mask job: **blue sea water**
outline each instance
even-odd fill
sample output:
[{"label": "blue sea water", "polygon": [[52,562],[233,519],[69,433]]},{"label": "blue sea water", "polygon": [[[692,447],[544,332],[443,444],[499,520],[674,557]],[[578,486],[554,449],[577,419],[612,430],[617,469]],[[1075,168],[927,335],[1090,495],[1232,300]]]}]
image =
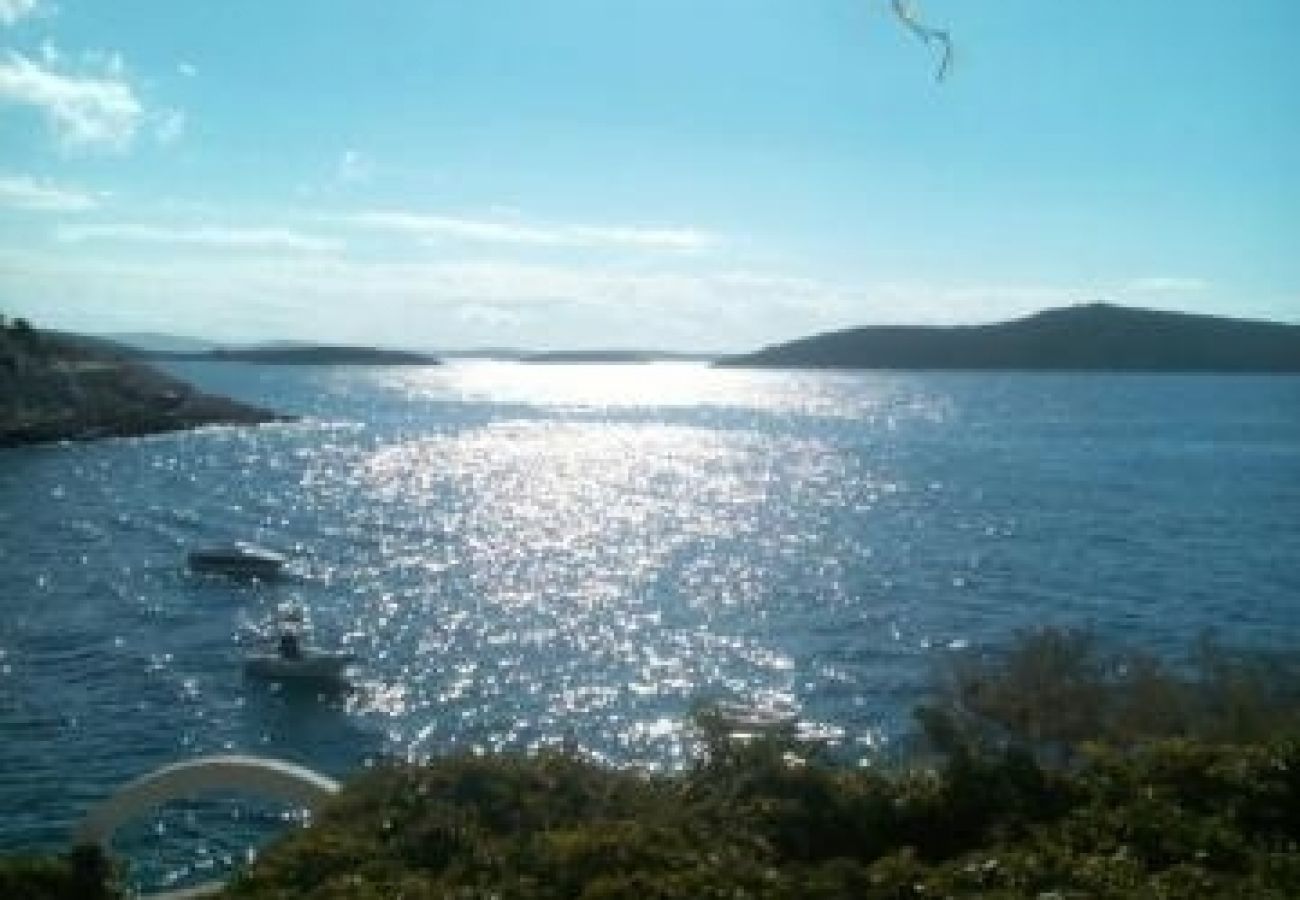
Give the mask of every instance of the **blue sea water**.
[{"label": "blue sea water", "polygon": [[[332,368],[189,364],[176,369],[207,388],[305,416],[300,423],[0,451],[0,850],[59,847],[84,809],[130,778],[173,760],[232,749],[291,759],[340,775],[385,756],[421,758],[462,750],[532,749],[575,737],[585,753],[620,764],[681,765],[690,746],[682,724],[694,702],[718,697],[788,709],[847,754],[869,756],[903,735],[937,658],[950,648],[1001,642],[1018,629],[1044,624],[1083,625],[1162,652],[1178,652],[1206,628],[1235,643],[1293,649],[1300,637],[1300,377],[746,372],[687,365],[569,366],[469,363],[433,368]],[[219,868],[282,824],[275,813],[195,803],[122,839],[141,873],[164,883]],[[319,641],[348,647],[361,658],[354,692],[332,697],[287,693],[244,679],[240,661],[286,600],[306,604]],[[235,538],[251,539],[291,554],[296,574],[283,584],[245,586],[186,572],[187,550]]]}]

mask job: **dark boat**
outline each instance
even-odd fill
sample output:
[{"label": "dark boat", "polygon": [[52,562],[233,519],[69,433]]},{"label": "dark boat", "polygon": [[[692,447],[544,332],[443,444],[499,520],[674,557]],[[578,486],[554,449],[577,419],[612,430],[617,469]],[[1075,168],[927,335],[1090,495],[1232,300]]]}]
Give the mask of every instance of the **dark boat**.
[{"label": "dark boat", "polygon": [[287,561],[283,554],[245,542],[236,542],[232,544],[206,548],[190,552],[188,556],[188,565],[193,571],[268,580],[279,577]]}]

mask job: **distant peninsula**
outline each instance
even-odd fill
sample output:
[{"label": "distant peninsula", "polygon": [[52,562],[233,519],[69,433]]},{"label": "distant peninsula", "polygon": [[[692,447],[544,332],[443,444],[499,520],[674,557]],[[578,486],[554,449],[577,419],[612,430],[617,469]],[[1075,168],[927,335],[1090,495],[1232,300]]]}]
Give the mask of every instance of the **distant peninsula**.
[{"label": "distant peninsula", "polygon": [[326,365],[429,366],[442,364],[439,358],[428,353],[357,346],[307,345],[290,344],[240,348],[220,348],[197,351],[167,352],[144,352],[147,357],[158,359],[189,361],[232,362],[276,365]]},{"label": "distant peninsula", "polygon": [[771,346],[756,352],[723,358],[719,366],[827,369],[990,370],[1247,373],[1300,373],[1300,325],[1148,310],[1100,303],[1045,311],[1006,323],[953,327],[879,326],[837,331]]},{"label": "distant peninsula", "polygon": [[7,321],[0,317],[0,448],[55,441],[138,435],[181,430],[212,424],[250,425],[289,419],[265,409],[199,391],[191,385],[142,363],[135,352],[106,340],[35,329],[23,319]]}]

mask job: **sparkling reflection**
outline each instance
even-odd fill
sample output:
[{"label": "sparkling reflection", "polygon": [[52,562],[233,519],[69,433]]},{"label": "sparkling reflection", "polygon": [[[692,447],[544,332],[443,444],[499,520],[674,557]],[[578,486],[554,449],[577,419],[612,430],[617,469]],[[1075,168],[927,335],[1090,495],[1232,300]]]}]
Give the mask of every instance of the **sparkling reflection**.
[{"label": "sparkling reflection", "polygon": [[407,401],[516,404],[542,408],[550,412],[592,410],[631,413],[689,408],[725,408],[818,417],[864,420],[889,427],[917,418],[940,419],[952,412],[946,395],[915,391],[910,383],[893,376],[838,375],[823,373],[773,373],[709,368],[703,363],[661,363],[645,365],[522,365],[510,363],[476,362],[439,367],[379,370],[372,376],[377,386],[398,393]]},{"label": "sparkling reflection", "polygon": [[[380,448],[359,461],[352,475],[384,509],[416,511],[404,522],[387,519],[371,561],[373,580],[390,588],[359,599],[357,628],[372,640],[370,656],[383,670],[353,707],[361,714],[389,714],[409,721],[402,735],[407,755],[421,756],[460,744],[482,749],[543,745],[572,730],[593,746],[617,747],[623,759],[652,765],[681,759],[685,753],[683,719],[694,700],[715,695],[798,707],[793,658],[769,644],[758,608],[769,590],[769,567],[820,539],[787,521],[790,497],[842,477],[841,456],[817,441],[791,439],[777,455],[793,473],[774,472],[771,443],[750,433],[658,424],[506,421]],[[770,551],[770,560],[740,550],[755,541]],[[392,590],[394,569],[406,574],[402,587]],[[819,734],[839,736],[831,727],[810,723]]]}]

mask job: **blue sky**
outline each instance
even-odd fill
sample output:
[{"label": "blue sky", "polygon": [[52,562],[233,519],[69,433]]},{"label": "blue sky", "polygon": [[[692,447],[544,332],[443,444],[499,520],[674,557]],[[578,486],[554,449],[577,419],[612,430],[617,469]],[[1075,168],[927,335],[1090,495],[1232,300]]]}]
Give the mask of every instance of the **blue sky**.
[{"label": "blue sky", "polygon": [[227,339],[298,338],[428,346],[646,346],[736,350],[826,329],[872,323],[987,321],[1069,303],[1100,300],[1300,322],[1300,53],[1300,4],[1290,0],[925,0],[917,14],[954,35],[957,61],[945,82],[936,83],[937,50],[908,33],[885,0],[216,0],[0,0],[0,308],[56,326],[100,332],[154,330]]}]

